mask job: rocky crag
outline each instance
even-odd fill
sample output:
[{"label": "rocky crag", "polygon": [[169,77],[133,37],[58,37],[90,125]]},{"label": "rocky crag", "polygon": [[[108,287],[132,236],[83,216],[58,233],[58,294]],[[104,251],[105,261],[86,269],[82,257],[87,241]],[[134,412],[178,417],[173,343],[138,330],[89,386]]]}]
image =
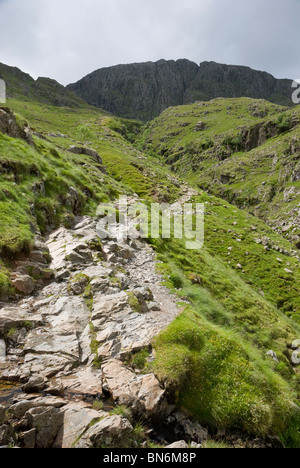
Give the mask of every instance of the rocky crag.
[{"label": "rocky crag", "polygon": [[161,60],[157,62],[138,63],[105,68],[95,71],[74,84],[70,84],[67,88],[88,103],[106,110],[121,117],[138,119],[146,121],[152,119],[161,113],[166,108],[194,102],[198,100],[207,101],[219,97],[247,97],[267,100],[281,105],[292,105],[291,97],[292,93],[292,81],[276,79],[271,75],[265,72],[255,71],[248,67],[224,65],[213,62],[202,62],[199,67],[196,63],[185,60],[171,61]]}]

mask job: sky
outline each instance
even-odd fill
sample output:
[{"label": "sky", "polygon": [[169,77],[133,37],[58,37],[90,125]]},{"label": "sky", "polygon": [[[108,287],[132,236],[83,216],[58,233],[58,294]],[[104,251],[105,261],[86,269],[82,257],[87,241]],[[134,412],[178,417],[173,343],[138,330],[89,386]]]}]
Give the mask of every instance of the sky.
[{"label": "sky", "polygon": [[213,61],[229,64],[249,66],[254,69],[267,71],[278,78],[300,79],[299,47],[300,43],[300,0],[113,0],[0,0],[0,62],[20,68],[35,78],[41,76],[53,78],[65,85],[76,81],[94,70],[104,67],[127,63],[186,58],[197,63],[204,61]]}]

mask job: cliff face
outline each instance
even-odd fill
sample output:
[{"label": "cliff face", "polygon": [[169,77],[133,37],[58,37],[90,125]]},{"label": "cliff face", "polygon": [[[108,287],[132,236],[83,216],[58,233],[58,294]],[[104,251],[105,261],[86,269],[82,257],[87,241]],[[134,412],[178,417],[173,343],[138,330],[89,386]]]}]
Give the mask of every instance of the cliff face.
[{"label": "cliff face", "polygon": [[186,90],[197,76],[198,66],[186,60],[168,61],[162,60],[156,63],[149,62],[140,64],[120,65],[114,67],[101,69],[89,75],[77,83],[67,88],[91,104],[123,117],[147,120],[152,118],[159,114],[166,108],[170,106],[183,104]]},{"label": "cliff face", "polygon": [[256,71],[247,67],[223,65],[212,62],[203,62],[200,66],[187,60],[169,61],[161,60],[155,63],[151,62],[137,64],[123,65],[97,70],[76,83],[69,85],[68,89],[76,94],[90,104],[100,107],[112,113],[123,117],[149,120],[155,117],[168,107],[202,100],[206,101],[218,97],[240,97],[263,98],[279,104],[290,105],[292,90],[290,80],[278,80],[268,73]]}]

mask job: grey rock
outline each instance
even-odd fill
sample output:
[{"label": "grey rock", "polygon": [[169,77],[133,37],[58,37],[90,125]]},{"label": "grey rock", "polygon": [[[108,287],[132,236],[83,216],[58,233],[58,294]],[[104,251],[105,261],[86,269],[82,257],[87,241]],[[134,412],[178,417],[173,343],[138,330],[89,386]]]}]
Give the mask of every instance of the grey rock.
[{"label": "grey rock", "polygon": [[11,109],[4,107],[0,106],[0,132],[8,135],[13,138],[19,138],[23,139],[32,145],[32,139],[28,127],[22,127],[17,123],[15,115]]},{"label": "grey rock", "polygon": [[44,407],[45,408],[50,407],[57,408],[61,408],[67,404],[63,399],[52,397],[41,397],[31,400],[22,400],[17,403],[13,405],[9,408],[9,413],[13,415],[16,419],[20,419],[31,409]]},{"label": "grey rock", "polygon": [[0,424],[1,424],[5,421],[6,413],[6,408],[2,405],[0,405]]},{"label": "grey rock", "polygon": [[79,344],[77,336],[75,330],[72,334],[64,335],[59,335],[48,329],[42,328],[43,329],[32,330],[27,336],[24,349],[25,353],[29,353],[48,354],[46,353],[52,354],[65,355],[71,358],[76,361],[79,360],[80,354]]},{"label": "grey rock", "polygon": [[97,370],[90,367],[83,367],[70,375],[65,377],[63,376],[56,381],[64,388],[64,393],[70,394],[83,395],[84,397],[88,397],[99,398],[102,394],[102,374],[100,370]]},{"label": "grey rock", "polygon": [[203,121],[199,121],[196,125],[194,130],[197,131],[201,131],[205,130],[206,126],[206,125]]},{"label": "grey rock", "polygon": [[64,448],[72,448],[79,437],[82,434],[88,429],[91,423],[100,419],[107,416],[107,413],[102,412],[98,412],[94,410],[89,408],[83,403],[71,403],[65,407],[64,412],[63,424],[60,429],[55,443],[55,447]]},{"label": "grey rock", "polygon": [[40,314],[35,314],[28,312],[30,311],[23,310],[17,307],[12,307],[8,306],[0,309],[0,330],[1,334],[5,334],[8,331],[13,328],[17,328],[22,329],[24,326],[24,322],[30,322],[31,328],[35,328],[36,326],[40,326],[44,324],[44,321]]},{"label": "grey rock", "polygon": [[33,261],[43,264],[46,264],[47,262],[47,256],[42,252],[38,250],[36,250],[31,252],[30,257]]},{"label": "grey rock", "polygon": [[120,447],[124,446],[124,442],[128,439],[133,429],[133,428],[128,420],[117,415],[109,416],[103,419],[90,428],[80,441],[74,446],[77,448],[87,448],[89,447],[100,448],[104,445],[107,446]]},{"label": "grey rock", "polygon": [[165,447],[167,449],[187,449],[189,448],[188,444],[184,441],[179,441],[177,442],[176,442],[172,444]]},{"label": "grey rock", "polygon": [[22,433],[18,435],[18,440],[22,447],[26,449],[34,449],[36,446],[36,430],[35,428],[28,431]]},{"label": "grey rock", "polygon": [[267,356],[271,358],[274,361],[278,363],[279,363],[279,360],[277,354],[272,350],[271,350],[267,352]]},{"label": "grey rock", "polygon": [[9,436],[10,432],[9,427],[8,425],[3,425],[1,426],[0,427],[0,445],[5,445],[9,443]]},{"label": "grey rock", "polygon": [[201,449],[202,448],[201,444],[197,444],[196,442],[192,442],[191,444],[191,448],[197,449]]},{"label": "grey rock", "polygon": [[68,151],[74,154],[83,154],[91,157],[97,163],[102,165],[103,163],[103,161],[99,154],[94,150],[90,148],[74,146],[71,146]]},{"label": "grey rock", "polygon": [[123,404],[132,408],[134,412],[150,417],[158,416],[162,411],[166,409],[166,402],[164,398],[164,392],[155,376],[152,374],[138,376],[130,370],[124,367],[121,361],[117,360],[112,360],[103,365],[103,377],[109,391],[115,401],[119,404]]},{"label": "grey rock", "polygon": [[26,380],[32,375],[38,374],[50,378],[61,372],[67,372],[74,366],[74,362],[78,359],[70,356],[63,355],[47,354],[45,351],[45,354],[35,354],[28,352],[25,357],[24,363],[18,371],[18,378],[21,378],[21,380]]},{"label": "grey rock", "polygon": [[38,376],[38,375],[30,378],[28,382],[22,388],[22,390],[26,393],[38,393],[45,389],[47,381],[45,377],[43,376]]},{"label": "grey rock", "polygon": [[202,427],[198,422],[193,421],[183,414],[181,413],[173,413],[172,415],[168,416],[167,421],[166,419],[167,424],[171,427],[175,434],[184,434],[187,440],[191,440],[200,444],[208,438],[208,434],[207,430]]},{"label": "grey rock", "polygon": [[63,423],[63,413],[60,409],[53,407],[37,407],[29,410],[25,415],[28,425],[32,429],[36,429],[36,448],[50,448],[53,444],[57,435],[59,430]]},{"label": "grey rock", "polygon": [[30,294],[34,291],[35,287],[35,283],[34,281],[30,276],[26,275],[19,275],[19,276],[12,280],[12,284],[18,291],[23,293],[24,294]]},{"label": "grey rock", "polygon": [[[157,116],[166,108],[194,102],[198,100],[207,101],[219,97],[247,97],[270,100],[282,104],[291,105],[291,90],[292,80],[278,80],[269,74],[253,70],[247,67],[225,65],[212,62],[204,62],[199,65],[187,60],[169,61],[161,60],[155,63],[151,62],[116,66],[97,70],[74,84],[67,87],[90,104],[104,109],[118,116],[143,120],[150,120]],[[115,89],[120,90],[120,96],[116,97]]]},{"label": "grey rock", "polygon": [[0,362],[5,360],[6,358],[6,344],[4,340],[0,340]]}]

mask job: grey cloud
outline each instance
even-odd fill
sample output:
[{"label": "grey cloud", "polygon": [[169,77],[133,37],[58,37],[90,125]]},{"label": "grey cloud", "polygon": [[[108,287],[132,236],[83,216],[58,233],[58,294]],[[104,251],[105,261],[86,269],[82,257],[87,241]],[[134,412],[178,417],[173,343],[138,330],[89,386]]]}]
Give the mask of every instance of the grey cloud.
[{"label": "grey cloud", "polygon": [[49,76],[65,84],[75,81],[97,68],[123,63],[153,60],[187,58],[198,63],[204,60],[213,60],[225,63],[246,65],[271,72],[278,77],[300,78],[297,56],[300,31],[298,25],[300,10],[300,0],[253,0],[249,2],[238,0],[87,0],[0,0],[0,16],[2,20],[0,32],[0,61],[21,68],[34,76]]}]

